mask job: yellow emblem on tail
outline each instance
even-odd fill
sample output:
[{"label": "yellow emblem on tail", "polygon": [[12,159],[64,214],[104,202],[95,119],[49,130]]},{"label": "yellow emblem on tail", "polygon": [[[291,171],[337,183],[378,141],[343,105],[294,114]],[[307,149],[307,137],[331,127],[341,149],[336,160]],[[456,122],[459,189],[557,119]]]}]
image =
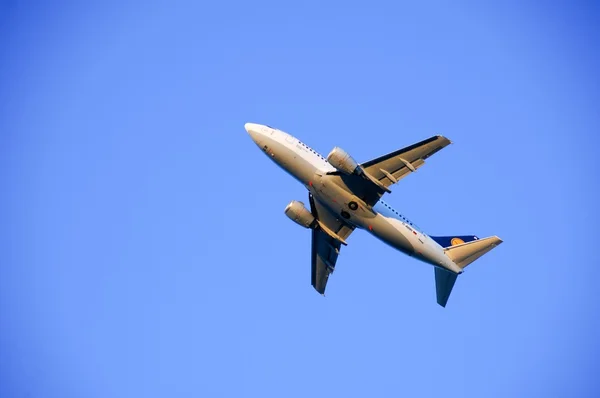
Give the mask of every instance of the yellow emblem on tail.
[{"label": "yellow emblem on tail", "polygon": [[453,246],[465,243],[462,239],[458,238],[457,239],[456,237],[451,240],[451,245]]}]

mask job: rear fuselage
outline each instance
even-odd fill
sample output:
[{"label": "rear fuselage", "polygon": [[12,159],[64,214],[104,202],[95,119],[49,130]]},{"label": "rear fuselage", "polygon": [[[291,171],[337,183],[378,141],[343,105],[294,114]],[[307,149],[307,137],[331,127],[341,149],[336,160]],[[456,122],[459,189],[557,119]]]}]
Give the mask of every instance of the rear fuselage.
[{"label": "rear fuselage", "polygon": [[[263,125],[247,123],[245,128],[259,148],[273,161],[303,185],[318,200],[341,219],[357,228],[365,230],[387,244],[408,255],[435,266],[442,267],[458,273],[462,271],[445,254],[443,248],[403,215],[381,200],[372,207],[368,206],[337,178],[326,173],[337,171],[325,158],[296,138],[280,130]],[[353,201],[359,206],[350,205]]]}]

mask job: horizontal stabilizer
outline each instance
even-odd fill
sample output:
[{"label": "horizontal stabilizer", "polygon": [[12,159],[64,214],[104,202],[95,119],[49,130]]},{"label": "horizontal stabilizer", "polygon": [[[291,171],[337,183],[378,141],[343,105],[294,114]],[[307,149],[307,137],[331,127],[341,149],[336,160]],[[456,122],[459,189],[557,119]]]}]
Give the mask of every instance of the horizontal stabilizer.
[{"label": "horizontal stabilizer", "polygon": [[445,250],[445,254],[457,265],[462,269],[503,242],[498,236],[493,236],[482,239],[478,239],[468,242],[448,247]]}]

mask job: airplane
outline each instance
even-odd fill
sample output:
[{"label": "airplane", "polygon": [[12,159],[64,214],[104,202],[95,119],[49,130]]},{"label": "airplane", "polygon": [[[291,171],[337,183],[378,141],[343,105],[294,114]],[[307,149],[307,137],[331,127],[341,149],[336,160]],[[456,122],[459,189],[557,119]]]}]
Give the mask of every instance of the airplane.
[{"label": "airplane", "polygon": [[284,209],[284,214],[297,224],[312,231],[311,252],[311,284],[316,291],[324,295],[329,276],[334,272],[341,246],[346,246],[348,238],[356,228],[365,230],[386,244],[407,255],[433,266],[435,276],[437,304],[445,308],[458,276],[468,265],[503,242],[498,236],[492,236],[481,239],[474,235],[430,236],[409,219],[381,199],[385,193],[391,193],[390,186],[422,167],[430,156],[452,143],[444,136],[436,135],[414,144],[360,164],[340,147],[334,147],[326,158],[297,138],[277,128],[255,123],[245,123],[245,129],[255,143],[265,155],[305,187],[308,191],[309,211],[302,201],[292,200]]}]

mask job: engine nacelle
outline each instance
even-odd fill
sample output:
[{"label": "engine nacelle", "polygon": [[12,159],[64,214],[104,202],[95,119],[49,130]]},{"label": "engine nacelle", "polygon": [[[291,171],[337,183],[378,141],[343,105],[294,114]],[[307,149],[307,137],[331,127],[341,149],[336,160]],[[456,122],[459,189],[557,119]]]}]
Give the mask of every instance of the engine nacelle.
[{"label": "engine nacelle", "polygon": [[303,202],[293,200],[289,203],[285,209],[285,213],[291,220],[305,228],[310,228],[315,221],[315,219],[311,212],[306,208]]},{"label": "engine nacelle", "polygon": [[356,173],[359,166],[357,162],[347,153],[342,149],[336,146],[329,154],[327,157],[327,161],[334,167],[339,171],[348,174],[352,174]]}]

